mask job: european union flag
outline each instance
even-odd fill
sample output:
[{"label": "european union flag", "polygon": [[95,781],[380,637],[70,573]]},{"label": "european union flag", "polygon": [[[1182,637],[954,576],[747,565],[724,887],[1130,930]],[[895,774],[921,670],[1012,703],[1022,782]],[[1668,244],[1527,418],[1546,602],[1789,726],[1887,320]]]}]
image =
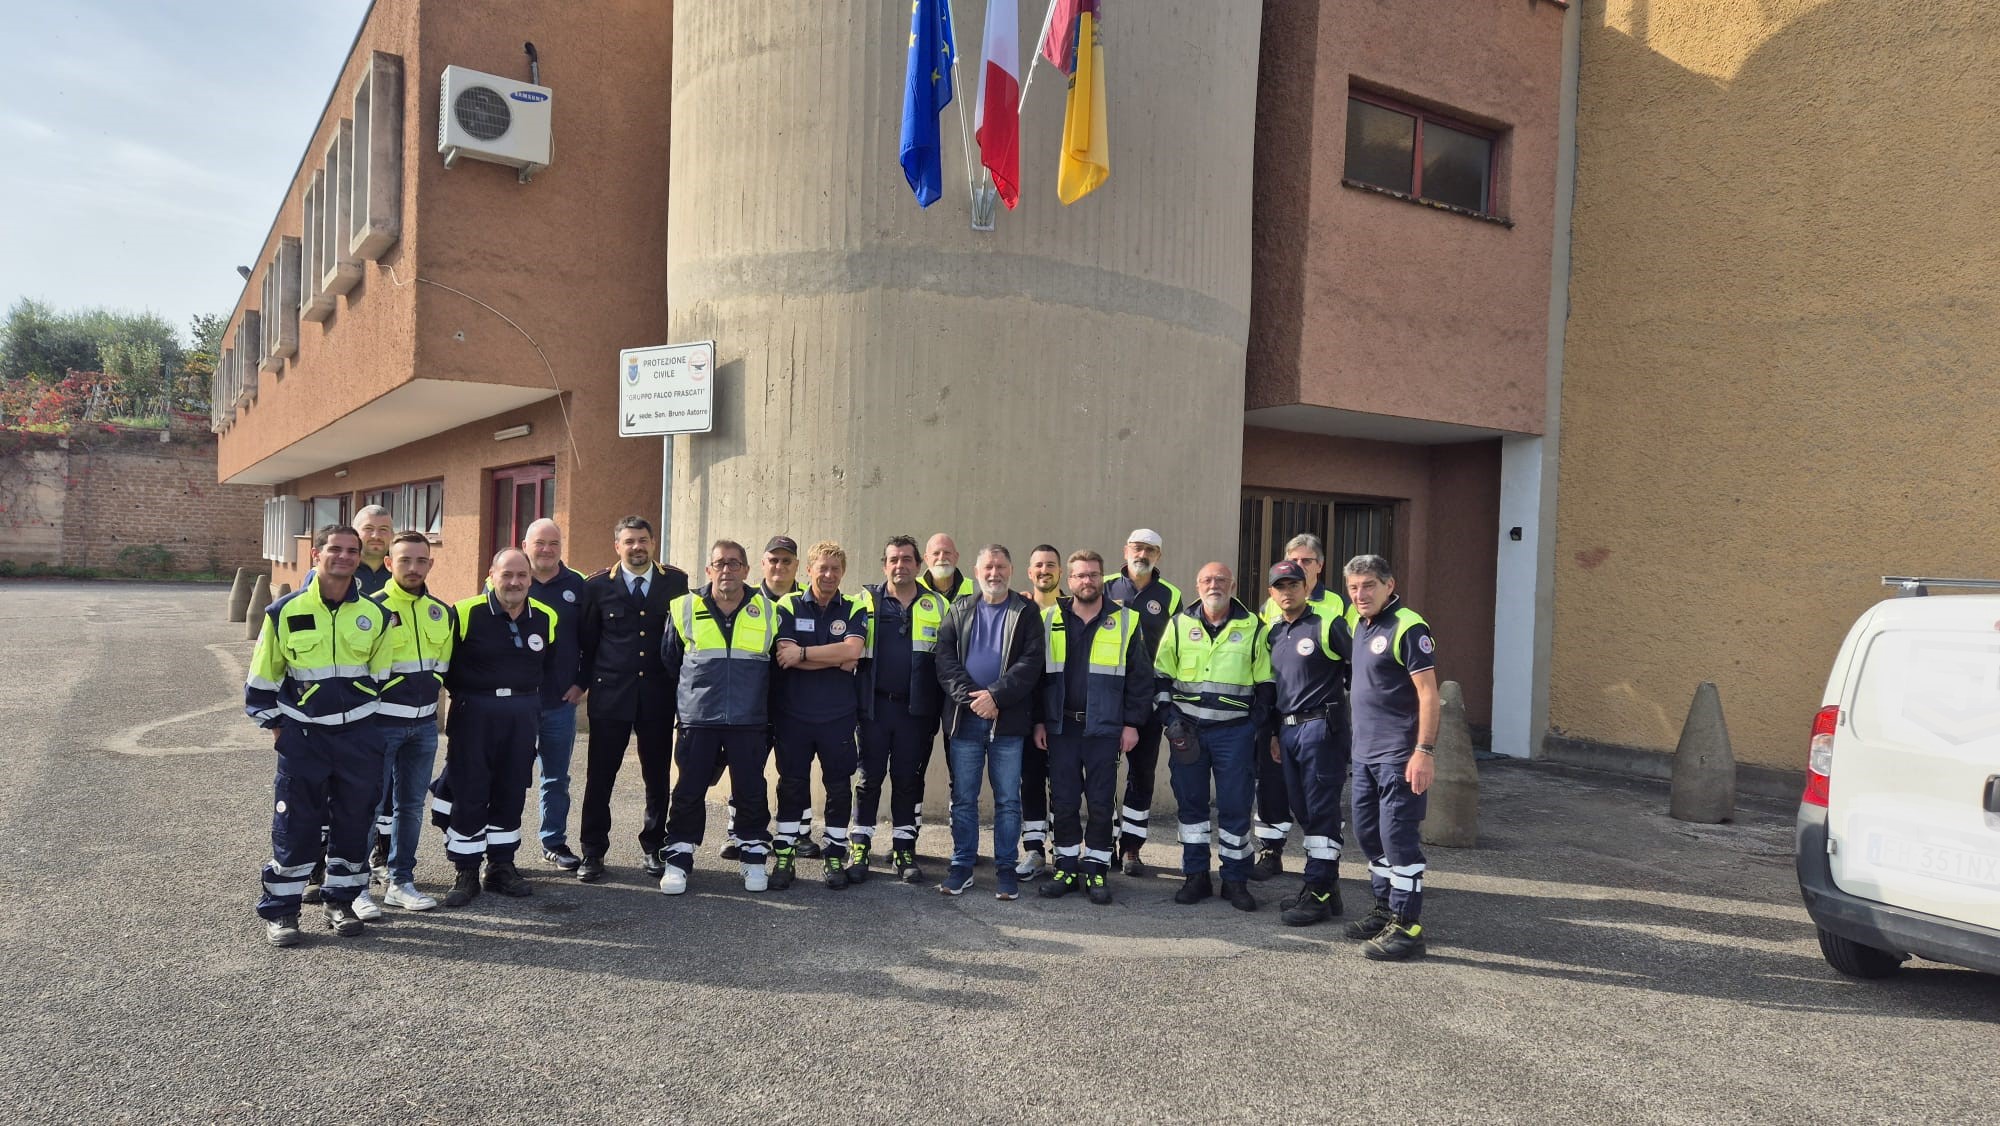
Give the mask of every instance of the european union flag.
[{"label": "european union flag", "polygon": [[939,115],[953,98],[952,65],[956,55],[948,0],[913,0],[911,26],[899,150],[900,162],[920,206],[927,207],[941,197],[942,178]]}]

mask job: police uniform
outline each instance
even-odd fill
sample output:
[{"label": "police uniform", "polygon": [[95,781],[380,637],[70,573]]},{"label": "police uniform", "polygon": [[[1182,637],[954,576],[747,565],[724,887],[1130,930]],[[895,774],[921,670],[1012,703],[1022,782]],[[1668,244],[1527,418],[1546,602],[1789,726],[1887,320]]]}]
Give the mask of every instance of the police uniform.
[{"label": "police uniform", "polygon": [[[844,887],[857,755],[855,738],[858,710],[855,674],[838,668],[776,670],[774,732],[778,769],[775,849],[780,870],[793,866],[804,813],[811,809],[811,767],[818,760],[825,802],[825,856],[828,887]],[[852,637],[864,647],[868,616],[862,600],[836,591],[830,601],[821,604],[809,587],[794,592],[777,603],[779,641],[790,640],[803,648],[839,644]]]},{"label": "police uniform", "polygon": [[[1120,851],[1135,856],[1148,838],[1163,727],[1156,717],[1140,726],[1138,743],[1127,757],[1127,780],[1120,812]],[[1151,581],[1142,589],[1129,577],[1129,567],[1107,585],[1104,597],[1139,614],[1149,656],[1156,656],[1168,621],[1182,610],[1182,591],[1155,572]]]},{"label": "police uniform", "polygon": [[1417,928],[1427,862],[1421,848],[1420,829],[1427,807],[1427,796],[1412,793],[1404,774],[1417,741],[1419,699],[1411,675],[1435,668],[1435,641],[1425,620],[1393,596],[1374,618],[1357,619],[1352,649],[1353,816],[1358,845],[1368,859],[1371,885],[1378,905],[1397,917],[1404,927]]},{"label": "police uniform", "polygon": [[269,922],[296,917],[306,883],[322,850],[322,825],[326,825],[324,898],[329,906],[329,922],[343,933],[358,933],[360,923],[350,914],[337,919],[334,906],[345,910],[366,887],[368,835],[382,780],[383,733],[375,721],[381,683],[389,679],[393,658],[384,630],[382,610],[351,583],[343,599],[327,601],[317,580],[268,606],[246,681],[244,710],[264,727],[277,729],[271,859],[263,866],[257,914]]},{"label": "police uniform", "polygon": [[770,754],[768,698],[778,630],[776,606],[757,589],[749,589],[734,611],[724,615],[717,606],[708,586],[680,597],[670,605],[665,658],[678,676],[677,710],[682,728],[678,753],[679,772],[665,829],[664,862],[684,875],[692,870],[694,854],[705,834],[707,793],[720,763],[726,767],[737,803],[735,817],[747,882],[753,866],[760,875],[770,839],[765,767]]},{"label": "police uniform", "polygon": [[[1252,761],[1257,734],[1264,730],[1272,695],[1270,656],[1263,621],[1234,599],[1221,626],[1209,626],[1198,602],[1170,618],[1156,657],[1158,718],[1164,727],[1178,722],[1191,729],[1189,757],[1170,763],[1171,780],[1178,803],[1179,835],[1183,847],[1182,872],[1190,878],[1180,901],[1192,902],[1207,895],[1211,841],[1220,857],[1221,876],[1234,904],[1254,910],[1255,902],[1243,888],[1251,869],[1251,824],[1255,771]],[[1210,817],[1211,779],[1213,783],[1214,819]]]},{"label": "police uniform", "polygon": [[520,844],[522,815],[536,741],[544,682],[561,674],[556,658],[557,623],[552,608],[530,596],[517,616],[510,617],[493,591],[455,603],[453,660],[444,680],[452,701],[446,724],[446,768],[439,782],[448,787],[449,800],[434,799],[433,808],[447,819],[445,838],[447,858],[461,873],[476,872],[483,857],[487,864],[488,888],[504,891]]},{"label": "police uniform", "polygon": [[849,877],[864,878],[877,822],[884,776],[889,780],[892,829],[892,863],[899,877],[910,883],[922,879],[915,852],[921,825],[924,782],[944,701],[936,671],[934,651],[947,600],[921,585],[907,607],[883,583],[864,586],[863,607],[868,612],[865,657],[859,672],[861,781],[856,790]]},{"label": "police uniform", "polygon": [[579,843],[584,862],[578,877],[592,881],[601,875],[603,855],[608,851],[611,825],[610,797],[628,745],[635,737],[645,794],[645,812],[638,839],[647,873],[659,873],[670,789],[674,710],[674,667],[664,664],[661,653],[668,606],[689,591],[686,572],[660,563],[636,578],[618,564],[586,579],[587,598],[579,626],[579,684],[588,691],[587,708],[591,728],[587,748],[587,777],[580,820]]},{"label": "police uniform", "polygon": [[[1267,753],[1257,755],[1257,816],[1253,823],[1254,836],[1261,855],[1253,878],[1260,879],[1282,871],[1280,857],[1296,816],[1303,817],[1291,800],[1291,792],[1284,765],[1273,761]],[[1341,619],[1348,613],[1347,601],[1339,593],[1317,584],[1308,597],[1308,607],[1322,620]],[[1284,617],[1274,598],[1267,598],[1260,613],[1267,626],[1273,626]],[[1260,737],[1260,746],[1268,745],[1268,737],[1283,738],[1282,730],[1275,730]],[[1337,727],[1345,730],[1345,711],[1342,707]],[[1344,692],[1344,687],[1336,686],[1336,697]],[[1337,698],[1332,706],[1340,707],[1342,702]],[[1343,640],[1352,635],[1343,632]],[[1277,651],[1274,647],[1274,666]]]},{"label": "police uniform", "polygon": [[453,648],[455,632],[450,605],[424,590],[412,594],[393,582],[371,597],[382,609],[393,661],[389,680],[383,685],[376,719],[384,734],[383,790],[374,825],[377,847],[384,850],[385,884],[391,889],[412,879],[423,818],[424,796],[432,778],[438,741],[437,706]]},{"label": "police uniform", "polygon": [[549,607],[555,616],[555,675],[544,685],[540,701],[536,754],[539,777],[538,836],[545,858],[563,868],[576,866],[567,856],[567,820],[571,804],[570,782],[576,727],[576,705],[563,697],[582,678],[580,628],[589,594],[585,575],[558,561],[556,573],[547,581],[531,577],[528,595]]},{"label": "police uniform", "polygon": [[1346,615],[1338,599],[1308,603],[1296,620],[1287,621],[1281,610],[1267,628],[1270,656],[1275,685],[1274,717],[1282,762],[1272,763],[1264,736],[1259,738],[1259,767],[1278,766],[1287,789],[1289,810],[1301,821],[1306,857],[1303,889],[1334,915],[1340,911],[1336,882],[1342,843],[1341,791],[1348,768],[1348,719],[1343,699],[1343,683],[1350,640]]},{"label": "police uniform", "polygon": [[[1086,622],[1076,614],[1072,597],[1041,610],[1047,639],[1041,701],[1053,817],[1056,870],[1040,894],[1053,898],[1082,886],[1098,904],[1111,902],[1105,880],[1112,863],[1115,832],[1114,802],[1120,742],[1124,727],[1141,728],[1151,717],[1155,687],[1151,656],[1138,612],[1104,598],[1095,617]],[[1086,820],[1079,821],[1079,803],[1087,810]]]}]

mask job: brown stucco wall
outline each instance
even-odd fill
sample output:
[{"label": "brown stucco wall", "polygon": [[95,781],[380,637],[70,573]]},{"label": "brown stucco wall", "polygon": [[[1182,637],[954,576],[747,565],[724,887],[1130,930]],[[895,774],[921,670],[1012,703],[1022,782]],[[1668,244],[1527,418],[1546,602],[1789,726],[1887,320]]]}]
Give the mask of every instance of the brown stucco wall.
[{"label": "brown stucco wall", "polygon": [[1589,0],[1584,6],[1572,302],[1564,369],[1550,722],[1556,736],[1670,751],[1699,681],[1717,682],[1739,761],[1797,769],[1838,641],[1888,573],[1995,575],[1996,467],[1991,436],[2000,425],[1991,367],[2000,345],[2000,240],[1985,186],[2000,176],[2000,149],[1987,142],[2000,26],[1985,0],[1949,0],[1918,6],[1835,0],[1716,4],[1699,0]]},{"label": "brown stucco wall", "polygon": [[[1439,638],[1441,678],[1459,681],[1465,690],[1468,718],[1473,724],[1488,724],[1491,715],[1495,570],[1499,476],[1499,442],[1487,441],[1431,447],[1318,436],[1253,427],[1245,429],[1243,483],[1246,488],[1289,489],[1363,499],[1395,500],[1393,565],[1398,573],[1398,592],[1432,624]],[[1333,561],[1326,581],[1337,582],[1339,561]]]},{"label": "brown stucco wall", "polygon": [[[1543,430],[1548,274],[1551,253],[1562,9],[1549,3],[1465,4],[1450,0],[1295,0],[1264,5],[1257,119],[1253,289],[1247,399],[1250,408],[1302,403],[1532,433]],[[1344,186],[1346,99],[1352,82],[1486,126],[1505,128],[1495,197],[1511,228]]]}]

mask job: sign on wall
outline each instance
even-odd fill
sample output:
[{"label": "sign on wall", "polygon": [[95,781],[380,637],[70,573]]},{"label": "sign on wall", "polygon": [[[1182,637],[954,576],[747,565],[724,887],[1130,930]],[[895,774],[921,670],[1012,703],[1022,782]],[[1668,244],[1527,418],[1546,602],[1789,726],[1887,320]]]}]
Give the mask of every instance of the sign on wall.
[{"label": "sign on wall", "polygon": [[650,436],[711,432],[713,424],[715,369],[713,340],[694,343],[620,350],[619,359],[619,433],[621,437]]}]

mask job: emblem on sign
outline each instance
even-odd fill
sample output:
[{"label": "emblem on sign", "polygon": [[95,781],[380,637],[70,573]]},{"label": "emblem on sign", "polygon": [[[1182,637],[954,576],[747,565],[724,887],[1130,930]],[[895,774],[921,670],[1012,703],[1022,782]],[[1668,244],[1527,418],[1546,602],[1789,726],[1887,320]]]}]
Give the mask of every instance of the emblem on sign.
[{"label": "emblem on sign", "polygon": [[1389,643],[1389,639],[1385,636],[1377,636],[1370,641],[1369,648],[1371,652],[1378,655],[1383,653],[1387,650]]},{"label": "emblem on sign", "polygon": [[1428,635],[1424,635],[1419,638],[1417,644],[1419,649],[1426,654],[1430,654],[1434,652],[1434,640]]},{"label": "emblem on sign", "polygon": [[365,615],[357,616],[356,625],[358,629],[365,632],[371,630],[373,624],[370,618]]},{"label": "emblem on sign", "polygon": [[628,362],[626,374],[626,379],[628,384],[636,386],[639,380],[640,372],[638,361],[634,359]]},{"label": "emblem on sign", "polygon": [[539,634],[530,634],[527,640],[528,648],[533,651],[540,652],[544,647],[543,637]]},{"label": "emblem on sign", "polygon": [[1297,642],[1296,649],[1299,655],[1310,655],[1314,649],[1314,642],[1308,638],[1302,638]]}]

